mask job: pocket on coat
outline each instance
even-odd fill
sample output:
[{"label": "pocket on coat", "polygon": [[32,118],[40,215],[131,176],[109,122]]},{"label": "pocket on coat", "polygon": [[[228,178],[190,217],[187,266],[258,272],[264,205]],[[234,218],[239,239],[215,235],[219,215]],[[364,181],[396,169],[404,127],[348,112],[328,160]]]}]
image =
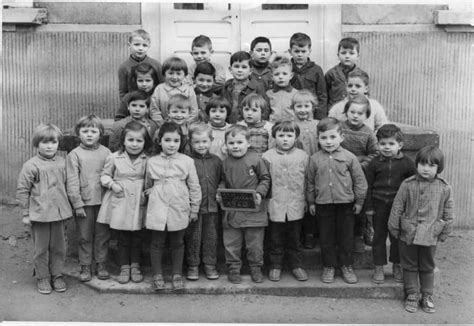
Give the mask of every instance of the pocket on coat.
[{"label": "pocket on coat", "polygon": [[434,237],[438,237],[442,232],[443,231],[446,224],[446,221],[445,221],[441,219],[437,219],[433,224],[431,230],[432,228],[432,233]]}]

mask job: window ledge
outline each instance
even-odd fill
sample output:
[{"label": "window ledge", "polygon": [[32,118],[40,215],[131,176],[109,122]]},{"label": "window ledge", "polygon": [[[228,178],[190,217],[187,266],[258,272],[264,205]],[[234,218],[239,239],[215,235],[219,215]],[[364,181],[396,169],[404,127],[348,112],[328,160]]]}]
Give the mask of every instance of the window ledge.
[{"label": "window ledge", "polygon": [[44,8],[3,8],[2,13],[3,24],[26,25],[39,25],[47,23],[47,10]]},{"label": "window ledge", "polygon": [[438,10],[434,12],[434,21],[436,25],[443,25],[447,32],[474,32],[474,11],[470,10],[465,11],[457,10]]}]

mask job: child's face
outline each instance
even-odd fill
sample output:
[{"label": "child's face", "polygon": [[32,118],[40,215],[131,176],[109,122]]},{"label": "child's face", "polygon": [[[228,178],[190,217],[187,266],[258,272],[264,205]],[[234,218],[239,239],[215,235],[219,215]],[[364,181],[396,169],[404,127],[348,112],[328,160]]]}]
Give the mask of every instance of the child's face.
[{"label": "child's face", "polygon": [[346,113],[348,123],[353,126],[361,126],[367,119],[367,106],[363,104],[352,103],[351,105]]},{"label": "child's face", "polygon": [[283,151],[288,151],[290,150],[294,147],[296,139],[296,135],[295,132],[291,131],[277,131],[275,137],[276,144],[277,148]]},{"label": "child's face", "polygon": [[419,175],[425,179],[431,180],[432,179],[436,177],[438,166],[437,164],[427,163],[418,162],[417,167],[417,171]]},{"label": "child's face", "polygon": [[168,132],[164,133],[160,141],[160,144],[162,148],[162,152],[166,155],[172,155],[178,152],[180,146],[181,140],[181,138],[177,131],[173,131],[175,132]]},{"label": "child's face", "polygon": [[168,69],[165,73],[165,83],[170,86],[173,87],[181,87],[185,78],[185,74],[183,70],[172,70]]},{"label": "child's face", "polygon": [[139,90],[142,90],[148,93],[152,91],[154,84],[154,80],[153,80],[151,72],[149,72],[144,74],[140,73],[137,73],[136,82],[137,80],[137,86]]},{"label": "child's face", "polygon": [[201,155],[205,155],[209,150],[211,143],[212,140],[207,132],[204,132],[200,133],[195,133],[192,135],[191,144],[192,150]]},{"label": "child's face", "polygon": [[233,137],[230,133],[227,137],[226,141],[226,145],[228,152],[228,154],[235,158],[239,158],[243,156],[247,153],[249,146],[250,148],[250,144],[249,142],[243,133],[238,133],[234,136]]},{"label": "child's face", "polygon": [[386,138],[382,138],[378,140],[378,144],[379,146],[380,152],[384,157],[389,158],[395,157],[399,152],[404,144],[402,142],[398,142],[396,138],[394,137],[388,137]]},{"label": "child's face", "polygon": [[129,155],[134,156],[138,155],[143,151],[145,144],[145,140],[142,132],[140,131],[128,131],[126,135],[125,134],[124,145],[126,151]]},{"label": "child's face", "polygon": [[137,58],[141,59],[145,57],[150,46],[150,42],[138,36],[134,36],[129,44],[129,47],[131,55]]},{"label": "child's face", "polygon": [[338,57],[342,65],[348,67],[353,67],[357,62],[359,58],[359,54],[356,48],[343,48],[341,47],[338,52]]},{"label": "child's face", "polygon": [[198,73],[195,79],[196,88],[200,90],[200,91],[204,93],[210,91],[212,88],[214,83],[214,79],[212,75],[202,74],[204,73]]},{"label": "child's face", "polygon": [[198,64],[204,62],[209,62],[211,58],[213,51],[209,49],[209,46],[197,47],[196,46],[192,48],[191,54],[196,64]]},{"label": "child's face", "polygon": [[331,153],[338,149],[340,145],[344,139],[343,135],[339,132],[337,128],[333,128],[323,132],[320,132],[318,135],[319,144],[320,144],[322,149],[329,153]]},{"label": "child's face", "polygon": [[38,144],[38,153],[44,157],[49,158],[51,158],[55,156],[57,152],[59,143],[58,139],[52,139],[54,140],[50,140],[40,141]]},{"label": "child's face", "polygon": [[349,99],[352,99],[359,95],[364,95],[368,93],[368,85],[365,84],[361,78],[357,77],[350,77],[352,78],[348,78],[346,89],[348,94]]},{"label": "child's face", "polygon": [[178,125],[182,125],[186,122],[189,117],[190,113],[190,109],[189,107],[185,107],[178,105],[172,105],[169,109],[168,116],[171,121],[177,123]]},{"label": "child's face", "polygon": [[243,109],[243,115],[244,121],[248,124],[253,124],[260,123],[262,120],[262,113],[261,108],[257,106],[254,104],[250,105],[252,106],[244,106]]},{"label": "child's face", "polygon": [[308,60],[309,56],[311,52],[311,47],[310,49],[309,45],[301,46],[293,45],[289,51],[290,54],[294,60],[296,64],[300,65],[304,65]]},{"label": "child's face", "polygon": [[95,147],[99,141],[100,137],[100,132],[99,128],[91,126],[84,126],[79,129],[79,137],[82,144],[87,147]]},{"label": "child's face", "polygon": [[263,64],[268,62],[271,55],[271,48],[269,44],[267,43],[257,43],[254,48],[250,53],[253,60],[259,63]]},{"label": "child's face", "polygon": [[280,87],[285,87],[289,85],[290,81],[293,76],[292,69],[292,67],[288,65],[284,65],[277,68],[272,71],[272,76],[274,83]]},{"label": "child's face", "polygon": [[209,116],[211,124],[215,126],[224,126],[227,116],[227,109],[223,106],[216,106],[218,107],[214,107],[210,108],[209,112]]},{"label": "child's face", "polygon": [[140,120],[144,118],[148,112],[148,106],[146,100],[131,100],[128,105],[128,109],[132,118],[136,120]]},{"label": "child's face", "polygon": [[293,107],[295,114],[298,120],[302,121],[311,120],[313,116],[313,105],[311,101],[307,100],[308,101],[304,101],[296,102]]},{"label": "child's face", "polygon": [[236,61],[231,65],[230,70],[231,73],[234,79],[238,81],[243,81],[248,79],[251,73],[250,64],[249,60],[246,60],[242,61]]}]

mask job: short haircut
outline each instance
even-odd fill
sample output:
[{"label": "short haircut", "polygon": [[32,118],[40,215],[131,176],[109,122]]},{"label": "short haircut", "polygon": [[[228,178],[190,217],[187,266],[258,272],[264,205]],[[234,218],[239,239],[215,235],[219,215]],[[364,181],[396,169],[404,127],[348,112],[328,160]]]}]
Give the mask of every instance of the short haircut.
[{"label": "short haircut", "polygon": [[269,64],[270,68],[272,71],[279,68],[279,67],[286,66],[290,68],[290,71],[292,71],[292,64],[289,58],[285,56],[276,56],[273,61]]},{"label": "short haircut", "polygon": [[272,45],[270,40],[266,37],[260,36],[253,39],[250,46],[250,50],[253,51],[255,47],[258,43],[265,43],[269,44],[270,50],[272,49]]},{"label": "short haircut", "polygon": [[343,113],[346,115],[352,104],[357,104],[362,105],[365,107],[366,111],[366,116],[367,118],[370,117],[371,113],[371,108],[370,103],[367,97],[363,95],[357,95],[355,98],[351,99],[345,104]]},{"label": "short haircut", "polygon": [[194,72],[194,78],[196,78],[199,73],[207,75],[211,75],[213,78],[214,79],[216,74],[216,70],[214,66],[211,63],[207,62],[202,62],[198,64],[197,64],[195,69]]},{"label": "short haircut", "polygon": [[341,49],[342,48],[349,49],[353,49],[357,50],[358,54],[360,51],[360,45],[358,40],[354,38],[349,37],[341,39],[338,45],[338,53]]},{"label": "short haircut", "polygon": [[139,37],[149,42],[151,42],[151,39],[149,33],[142,29],[139,29],[132,32],[131,33],[129,37],[129,43],[131,43],[133,38],[135,37]]},{"label": "short haircut", "polygon": [[342,133],[342,129],[339,121],[335,118],[331,117],[328,117],[323,119],[319,122],[317,126],[317,130],[318,134],[329,130],[336,129],[341,135]]},{"label": "short haircut", "polygon": [[310,48],[311,48],[311,39],[307,34],[303,33],[295,33],[291,36],[290,41],[290,49],[294,46],[302,47],[307,46]]},{"label": "short haircut", "polygon": [[398,143],[402,142],[403,140],[403,134],[400,128],[394,124],[385,124],[379,128],[376,134],[377,139],[380,141],[381,139],[388,138],[395,138]]},{"label": "short haircut", "polygon": [[292,99],[291,106],[291,107],[294,111],[294,105],[299,102],[308,101],[312,102],[313,108],[313,112],[318,103],[317,99],[312,92],[306,89],[302,89],[304,90],[298,90],[294,95]]},{"label": "short haircut", "polygon": [[418,163],[429,164],[434,164],[438,165],[437,174],[441,173],[444,169],[444,154],[438,147],[430,145],[432,146],[426,146],[420,149],[416,155],[415,159],[415,163],[418,167]]},{"label": "short haircut", "polygon": [[52,124],[40,124],[40,125],[36,127],[33,136],[32,140],[33,146],[37,148],[38,147],[40,142],[46,142],[55,140],[60,141],[62,138],[62,133],[61,131],[56,125]]},{"label": "short haircut", "polygon": [[197,47],[208,47],[210,51],[211,49],[212,51],[212,43],[211,39],[207,36],[203,35],[199,35],[193,39],[192,44],[192,48]]},{"label": "short haircut", "polygon": [[141,90],[138,90],[127,93],[124,97],[124,101],[127,105],[127,107],[130,103],[130,102],[138,100],[142,100],[146,101],[147,106],[149,107],[150,103],[150,97],[145,91]]},{"label": "short haircut", "polygon": [[234,137],[239,134],[243,134],[248,141],[250,137],[249,129],[245,126],[236,124],[231,126],[226,130],[225,134],[225,138],[226,144],[229,136],[230,136]]},{"label": "short haircut", "polygon": [[176,106],[179,108],[187,108],[191,113],[192,109],[192,105],[191,102],[189,98],[182,94],[177,94],[172,96],[171,96],[168,101],[167,108],[167,112],[169,112],[169,111],[172,106]]},{"label": "short haircut", "polygon": [[359,78],[363,81],[366,86],[369,86],[369,77],[368,73],[361,69],[357,67],[355,69],[348,73],[347,77],[347,81],[350,78]]},{"label": "short haircut", "polygon": [[231,110],[232,108],[230,103],[225,97],[221,96],[212,96],[206,106],[205,111],[209,117],[209,113],[212,108],[220,107],[224,107],[225,108],[227,113],[228,118],[231,114]]},{"label": "short haircut", "polygon": [[163,123],[158,132],[155,145],[159,154],[160,153],[162,152],[162,147],[160,144],[161,140],[163,137],[165,133],[170,133],[177,132],[180,137],[180,146],[179,151],[181,152],[185,145],[185,141],[183,133],[179,125],[174,122],[172,122],[168,121]]},{"label": "short haircut", "polygon": [[104,126],[100,118],[95,115],[91,114],[91,115],[81,117],[77,122],[74,128],[74,131],[77,136],[79,136],[80,129],[84,127],[92,127],[97,128],[99,129],[100,137],[102,137],[103,136],[105,131]]},{"label": "short haircut", "polygon": [[143,74],[145,74],[150,73],[152,78],[154,82],[154,86],[157,86],[159,83],[158,73],[155,69],[154,67],[147,63],[143,62],[142,62],[137,65],[137,66],[133,67],[131,71],[132,79],[132,86],[133,84],[135,88],[137,84],[137,77],[138,73]]},{"label": "short haircut", "polygon": [[251,56],[248,52],[244,51],[238,51],[234,53],[233,53],[230,58],[230,64],[231,66],[234,62],[251,61]]},{"label": "short haircut", "polygon": [[152,143],[152,141],[147,129],[143,124],[137,121],[132,120],[125,125],[124,128],[121,133],[120,138],[120,148],[119,150],[122,154],[125,150],[124,142],[128,132],[141,132],[144,139],[144,147],[143,151],[147,153]]},{"label": "short haircut", "polygon": [[191,125],[189,129],[188,136],[189,140],[192,140],[194,134],[201,134],[205,133],[208,134],[208,135],[211,140],[213,139],[212,130],[211,126],[209,124],[201,123],[200,123],[191,124]]},{"label": "short haircut", "polygon": [[272,131],[271,133],[273,138],[275,138],[277,132],[294,132],[297,139],[299,137],[300,133],[300,129],[298,125],[294,121],[290,120],[285,120],[283,121],[278,122],[272,127]]},{"label": "short haircut", "polygon": [[260,108],[261,110],[261,114],[262,120],[267,120],[269,119],[270,111],[270,107],[267,101],[262,95],[255,93],[250,93],[243,99],[241,105],[240,114],[243,116],[242,112],[244,107],[250,107],[253,105]]},{"label": "short haircut", "polygon": [[162,68],[162,74],[165,75],[166,71],[170,70],[173,71],[183,71],[186,76],[188,73],[188,68],[186,62],[182,59],[178,57],[173,56],[168,58],[164,61]]}]

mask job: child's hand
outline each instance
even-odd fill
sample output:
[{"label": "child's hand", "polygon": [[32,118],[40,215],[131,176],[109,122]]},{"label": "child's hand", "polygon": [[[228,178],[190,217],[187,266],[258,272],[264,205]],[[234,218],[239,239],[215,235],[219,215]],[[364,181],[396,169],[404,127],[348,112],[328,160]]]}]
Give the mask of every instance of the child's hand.
[{"label": "child's hand", "polygon": [[198,214],[193,212],[191,212],[189,216],[190,223],[191,222],[193,222],[198,220]]},{"label": "child's hand", "polygon": [[111,186],[112,193],[113,192],[117,197],[121,198],[124,197],[123,189],[119,184],[115,183]]},{"label": "child's hand", "polygon": [[315,204],[310,204],[309,207],[309,211],[310,215],[315,216],[316,212]]},{"label": "child's hand", "polygon": [[367,221],[372,225],[373,225],[373,221],[374,211],[372,210],[368,211],[367,210],[365,214],[366,214]]},{"label": "child's hand", "polygon": [[22,217],[22,222],[25,226],[29,226],[29,227],[31,226],[31,222],[29,217],[30,216],[26,215]]},{"label": "child's hand", "polygon": [[438,241],[443,242],[445,242],[448,237],[448,235],[446,234],[440,234],[438,237]]},{"label": "child's hand", "polygon": [[360,214],[360,213],[362,209],[362,205],[358,204],[354,204],[353,209],[353,213],[356,215]]},{"label": "child's hand", "polygon": [[258,193],[256,194],[256,198],[255,202],[258,207],[261,203],[262,201],[262,196]]},{"label": "child's hand", "polygon": [[222,204],[222,198],[219,192],[218,194],[217,192],[216,197],[216,201],[220,204]]},{"label": "child's hand", "polygon": [[149,195],[151,192],[153,188],[147,188],[149,189],[145,189],[143,193],[145,196],[149,196]]},{"label": "child's hand", "polygon": [[83,207],[75,209],[75,213],[76,217],[80,217],[82,218],[86,217],[86,215],[85,211]]}]

